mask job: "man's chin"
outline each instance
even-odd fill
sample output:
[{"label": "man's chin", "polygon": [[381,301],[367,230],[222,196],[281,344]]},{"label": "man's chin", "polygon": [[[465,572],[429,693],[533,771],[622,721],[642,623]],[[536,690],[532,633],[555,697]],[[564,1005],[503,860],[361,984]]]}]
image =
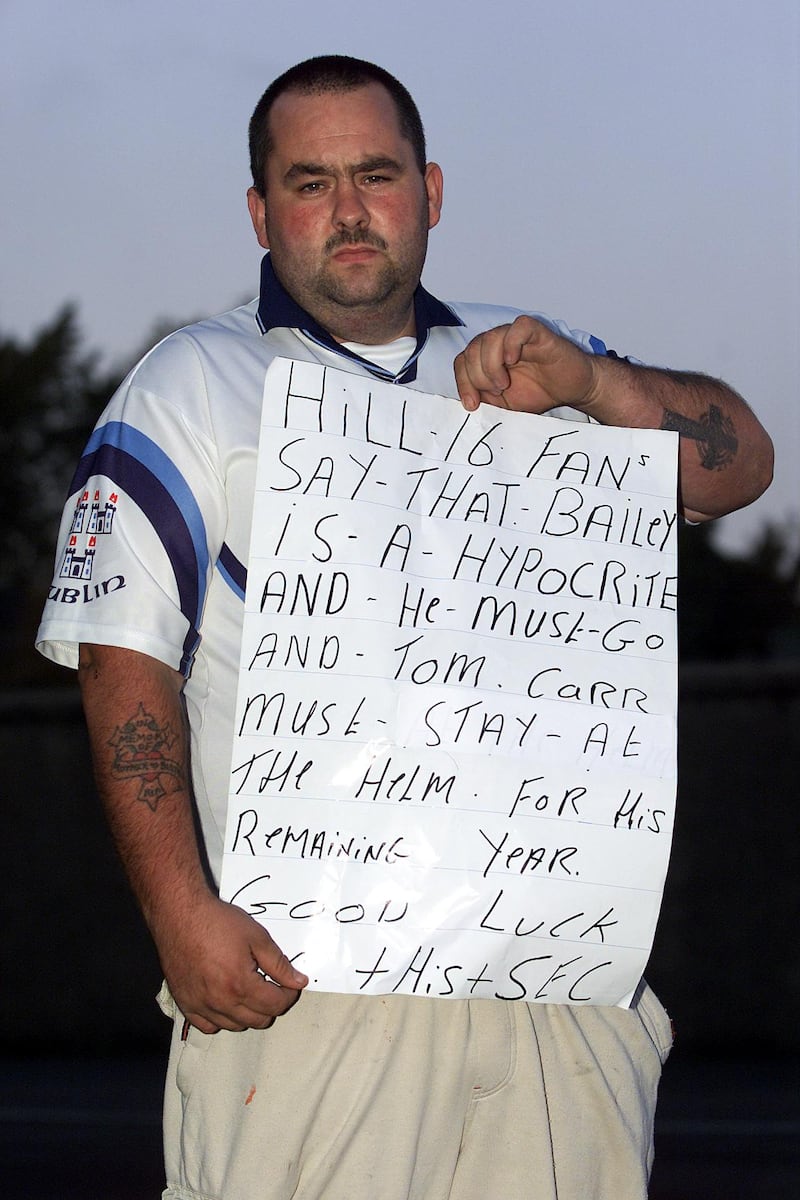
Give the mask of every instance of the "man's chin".
[{"label": "man's chin", "polygon": [[339,286],[328,289],[325,293],[326,300],[337,307],[348,310],[366,308],[373,308],[381,306],[390,298],[394,290],[394,285],[386,286],[385,282],[382,286],[376,286],[374,282],[367,286],[365,280],[365,286],[351,286],[346,288]]}]

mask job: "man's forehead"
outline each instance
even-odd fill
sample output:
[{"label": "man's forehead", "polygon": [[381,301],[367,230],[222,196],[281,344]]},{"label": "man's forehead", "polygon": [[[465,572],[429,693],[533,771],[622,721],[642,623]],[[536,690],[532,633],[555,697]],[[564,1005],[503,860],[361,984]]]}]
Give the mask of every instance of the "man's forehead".
[{"label": "man's forehead", "polygon": [[410,146],[403,134],[395,104],[389,93],[381,84],[370,83],[362,87],[344,92],[304,93],[297,91],[287,91],[277,98],[270,114],[269,122],[272,151],[282,158],[292,160],[305,157],[304,147],[328,145],[335,148],[338,139],[345,143],[348,139],[363,140],[365,149],[375,150],[381,141],[385,143],[403,141]]}]

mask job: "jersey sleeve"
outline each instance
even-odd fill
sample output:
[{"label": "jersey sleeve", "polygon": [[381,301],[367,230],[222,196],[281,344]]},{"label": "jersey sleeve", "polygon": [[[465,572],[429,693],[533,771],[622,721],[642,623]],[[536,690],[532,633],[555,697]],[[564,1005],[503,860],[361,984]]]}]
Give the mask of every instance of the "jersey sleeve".
[{"label": "jersey sleeve", "polygon": [[62,518],[53,577],[37,638],[37,647],[47,658],[76,668],[81,641],[117,646],[145,653],[188,675],[199,640],[205,597],[224,535],[226,507],[224,489],[209,426],[204,427],[205,383],[190,342],[177,338],[170,347],[164,342],[123,383],[96,426],[76,470]]}]

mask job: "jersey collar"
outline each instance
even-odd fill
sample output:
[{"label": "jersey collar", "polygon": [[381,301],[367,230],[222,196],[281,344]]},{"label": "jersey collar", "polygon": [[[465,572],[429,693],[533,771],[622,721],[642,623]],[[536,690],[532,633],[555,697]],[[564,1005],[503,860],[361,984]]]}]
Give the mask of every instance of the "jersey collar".
[{"label": "jersey collar", "polygon": [[340,344],[309,315],[286,291],[277,278],[272,267],[270,255],[266,254],[261,263],[261,285],[256,320],[262,335],[274,328],[298,329],[318,344],[363,366],[371,375],[387,381],[405,384],[416,380],[417,361],[428,339],[431,329],[437,326],[461,326],[465,324],[448,306],[431,295],[419,284],[413,297],[416,329],[416,349],[398,374],[394,374],[356,354]]}]

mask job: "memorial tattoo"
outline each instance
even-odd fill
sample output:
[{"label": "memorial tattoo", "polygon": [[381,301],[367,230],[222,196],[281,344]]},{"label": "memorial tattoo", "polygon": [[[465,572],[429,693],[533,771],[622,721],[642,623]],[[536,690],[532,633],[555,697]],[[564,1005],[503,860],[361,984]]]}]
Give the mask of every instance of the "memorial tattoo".
[{"label": "memorial tattoo", "polygon": [[695,420],[674,411],[665,410],[661,429],[678,432],[680,436],[697,441],[702,466],[708,470],[720,470],[730,465],[738,452],[738,440],[735,435],[733,423],[717,405],[711,404],[707,413]]},{"label": "memorial tattoo", "polygon": [[111,767],[112,775],[119,780],[136,780],[141,784],[137,798],[146,804],[155,813],[159,800],[170,791],[175,791],[185,786],[183,765],[175,753],[178,737],[169,724],[161,725],[140,703],[138,709],[124,724],[117,727],[109,743],[116,751]]}]

